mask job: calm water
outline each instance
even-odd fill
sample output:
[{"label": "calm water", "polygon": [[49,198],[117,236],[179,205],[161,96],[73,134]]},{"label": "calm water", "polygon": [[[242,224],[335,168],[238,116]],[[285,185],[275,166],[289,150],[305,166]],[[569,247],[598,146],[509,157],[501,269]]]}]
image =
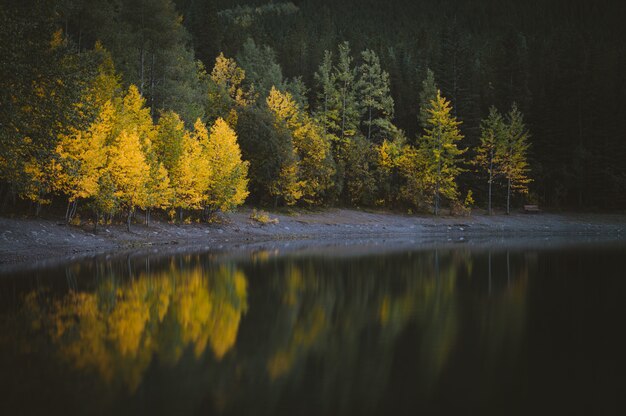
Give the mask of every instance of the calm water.
[{"label": "calm water", "polygon": [[548,249],[509,248],[504,243],[492,249],[461,245],[422,249],[399,249],[376,255],[376,250],[356,248],[285,254],[265,251],[236,255],[214,254],[127,257],[86,261],[27,273],[0,276],[0,414],[231,415],[279,415],[552,414],[623,414],[624,378],[616,363],[623,360],[624,350],[620,343],[624,330],[626,246],[617,244]]}]

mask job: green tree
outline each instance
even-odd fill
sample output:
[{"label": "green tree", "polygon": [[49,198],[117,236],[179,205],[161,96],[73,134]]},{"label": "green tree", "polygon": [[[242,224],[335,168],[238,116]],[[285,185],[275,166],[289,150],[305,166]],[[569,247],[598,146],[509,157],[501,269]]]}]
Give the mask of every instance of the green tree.
[{"label": "green tree", "polygon": [[266,107],[249,106],[241,110],[237,126],[237,133],[242,152],[243,159],[250,162],[250,168],[249,172],[251,193],[253,198],[262,203],[272,203],[276,206],[280,203],[291,205],[295,204],[302,196],[300,183],[297,176],[298,170],[298,158],[294,146],[292,136],[286,125],[277,123],[274,114]]},{"label": "green tree", "polygon": [[435,100],[431,100],[430,104],[427,110],[430,116],[427,121],[425,133],[420,140],[420,148],[426,156],[434,177],[434,188],[433,192],[434,214],[439,215],[441,195],[450,200],[456,200],[458,196],[456,178],[461,171],[459,156],[465,152],[457,147],[457,142],[464,138],[458,129],[461,122],[451,115],[452,106],[438,91]]},{"label": "green tree", "polygon": [[286,86],[283,77],[282,69],[277,62],[274,50],[268,46],[257,46],[252,38],[248,38],[237,55],[236,60],[245,72],[245,81],[253,87],[254,91],[257,91],[260,99],[265,99],[268,95],[272,86],[284,91]]},{"label": "green tree", "polygon": [[338,137],[342,139],[352,137],[356,134],[359,122],[359,107],[357,101],[356,78],[356,69],[353,64],[350,47],[348,42],[344,42],[338,45],[338,60],[337,64],[334,68],[332,78],[335,84],[335,88],[338,92],[339,101],[336,108],[339,118],[339,131],[335,132]]},{"label": "green tree", "polygon": [[381,68],[380,61],[376,53],[370,50],[366,50],[362,52],[362,64],[358,67],[359,77],[357,83],[359,102],[360,106],[361,118],[366,129],[366,139],[381,142],[385,137],[391,128],[391,121],[394,111],[394,102],[390,92],[390,85],[389,74]]},{"label": "green tree", "polygon": [[507,214],[510,214],[510,203],[512,192],[518,192],[523,194],[528,192],[528,185],[531,181],[528,176],[529,168],[527,157],[529,146],[528,142],[529,134],[523,120],[523,116],[514,102],[512,107],[506,118],[506,130],[504,135],[504,139],[497,155],[500,166],[500,170],[507,183]]},{"label": "green tree", "polygon": [[501,154],[501,148],[504,143],[506,131],[506,127],[503,118],[496,108],[492,106],[489,111],[488,117],[481,122],[481,131],[480,144],[476,151],[476,156],[474,162],[480,169],[487,172],[488,182],[488,214],[492,215],[492,189],[495,178],[500,174],[501,168],[499,158]]},{"label": "green tree", "polygon": [[429,111],[431,101],[435,100],[437,97],[438,88],[435,82],[434,71],[427,69],[425,78],[422,82],[421,90],[419,96],[419,113],[418,120],[421,128],[425,130],[428,128],[431,115]]},{"label": "green tree", "polygon": [[333,65],[332,52],[325,50],[323,60],[315,74],[315,78],[317,89],[317,105],[315,111],[315,115],[323,127],[326,134],[327,133],[339,131],[339,122],[340,118],[338,109],[340,100],[339,93],[335,86],[333,78]]}]

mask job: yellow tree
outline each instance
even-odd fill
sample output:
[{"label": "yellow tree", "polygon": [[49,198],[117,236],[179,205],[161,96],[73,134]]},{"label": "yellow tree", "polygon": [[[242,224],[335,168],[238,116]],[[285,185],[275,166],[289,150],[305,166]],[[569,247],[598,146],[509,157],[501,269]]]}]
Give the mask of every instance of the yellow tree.
[{"label": "yellow tree", "polygon": [[215,65],[211,73],[211,80],[217,85],[225,90],[233,101],[238,105],[245,106],[254,101],[254,91],[245,91],[242,85],[245,78],[245,71],[239,67],[234,59],[225,57],[222,52],[216,59]]},{"label": "yellow tree", "polygon": [[429,165],[427,170],[432,172],[435,184],[433,192],[434,206],[434,214],[439,215],[441,195],[452,200],[458,197],[457,192],[456,178],[462,170],[459,166],[459,156],[465,152],[457,147],[457,142],[463,138],[459,128],[460,123],[451,113],[452,107],[449,101],[444,98],[438,90],[435,99],[430,101],[427,111],[429,115],[424,134],[421,139],[420,149],[424,154]]},{"label": "yellow tree", "polygon": [[225,119],[233,128],[236,126],[238,117],[238,108],[246,107],[257,99],[252,87],[247,90],[243,87],[243,82],[245,78],[245,71],[237,65],[234,59],[225,57],[222,52],[216,59],[214,67],[210,75],[210,79],[208,85],[208,105],[206,109],[207,118],[209,122],[213,122],[220,117]]},{"label": "yellow tree", "polygon": [[99,191],[100,177],[107,161],[105,144],[111,140],[111,136],[116,120],[116,115],[113,103],[109,100],[104,103],[99,116],[89,127],[86,131],[76,130],[70,134],[61,136],[56,151],[60,164],[55,180],[55,188],[68,196],[68,207],[66,211],[66,221],[70,221],[75,213],[78,200],[90,198],[96,196]]},{"label": "yellow tree", "polygon": [[115,195],[123,209],[127,209],[127,229],[130,230],[130,222],[136,208],[144,208],[148,200],[148,183],[150,179],[150,167],[142,150],[139,135],[136,131],[130,131],[123,130],[110,147],[108,156],[109,158],[108,170],[115,188],[114,196]]},{"label": "yellow tree", "polygon": [[156,152],[158,151],[152,143],[158,139],[158,130],[154,125],[150,113],[150,109],[146,107],[146,103],[136,86],[131,85],[128,90],[122,101],[119,112],[120,113],[118,127],[121,130],[133,131],[137,134],[140,144],[140,149],[144,153],[146,161],[149,167],[149,176],[146,185],[146,198],[144,207],[146,210],[146,223],[149,223],[150,215],[150,210],[154,208],[166,208],[169,204],[172,196],[169,186],[168,172],[160,161]]},{"label": "yellow tree", "polygon": [[530,169],[527,159],[527,155],[529,147],[528,140],[529,134],[524,123],[522,114],[514,103],[510,111],[507,116],[504,139],[499,147],[496,151],[496,158],[498,162],[500,171],[507,182],[507,204],[506,213],[510,214],[510,204],[512,192],[515,191],[524,194],[528,192],[528,185],[531,181],[528,175]]},{"label": "yellow tree", "polygon": [[197,120],[192,133],[179,130],[178,134],[182,134],[181,141],[181,152],[179,157],[170,170],[171,184],[173,191],[173,202],[172,207],[179,210],[179,221],[182,222],[184,209],[197,209],[201,207],[203,202],[205,193],[208,188],[208,184],[210,172],[208,161],[203,154],[203,150],[208,144],[208,131],[201,121]]},{"label": "yellow tree", "polygon": [[248,195],[247,187],[248,183],[248,172],[249,162],[241,160],[241,152],[237,140],[236,134],[223,119],[218,118],[211,128],[210,136],[204,145],[204,156],[208,163],[209,178],[205,196],[205,206],[212,211],[216,210],[227,211],[242,204]]},{"label": "yellow tree", "polygon": [[265,102],[279,124],[283,123],[291,133],[295,151],[298,157],[297,172],[298,181],[301,185],[302,200],[310,204],[320,203],[324,192],[332,187],[332,178],[335,172],[334,163],[332,157],[330,142],[320,126],[304,111],[300,108],[289,92],[283,93],[273,86]]}]

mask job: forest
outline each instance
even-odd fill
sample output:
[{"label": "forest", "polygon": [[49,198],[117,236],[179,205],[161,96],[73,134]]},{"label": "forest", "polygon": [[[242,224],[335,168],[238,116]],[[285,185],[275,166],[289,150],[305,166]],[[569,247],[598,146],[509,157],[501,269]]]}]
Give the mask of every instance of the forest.
[{"label": "forest", "polygon": [[613,210],[626,208],[625,74],[626,52],[618,2],[572,0],[498,1],[304,0],[287,2],[215,0],[0,0],[0,210],[29,209],[38,215],[44,206],[62,206],[70,222],[79,211],[94,218],[96,224],[122,218],[129,224],[140,210],[149,224],[151,212],[159,211],[182,223],[188,214],[203,219],[246,203],[267,207],[345,206],[462,215],[477,207],[509,213],[527,202],[557,209]]}]

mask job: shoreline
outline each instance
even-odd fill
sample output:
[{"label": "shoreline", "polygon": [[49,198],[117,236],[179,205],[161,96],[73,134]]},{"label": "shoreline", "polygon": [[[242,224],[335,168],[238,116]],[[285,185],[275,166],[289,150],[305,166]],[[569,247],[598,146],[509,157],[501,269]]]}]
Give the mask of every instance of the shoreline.
[{"label": "shoreline", "polygon": [[448,217],[414,216],[385,212],[369,212],[346,209],[327,209],[319,212],[269,213],[270,217],[279,221],[275,224],[261,224],[250,219],[251,209],[242,209],[234,213],[224,214],[222,223],[197,223],[178,225],[156,221],[149,226],[134,224],[129,233],[123,224],[101,226],[95,234],[91,226],[71,226],[55,220],[29,218],[25,219],[0,217],[0,271],[38,265],[45,262],[71,260],[82,257],[146,250],[166,252],[180,250],[226,250],[252,246],[284,246],[285,242],[300,241],[310,246],[366,242],[374,243],[392,240],[411,241],[415,244],[428,241],[449,242],[471,238],[484,240],[501,238],[518,239],[553,237],[596,237],[601,236],[617,240],[626,239],[626,215],[614,214],[554,214],[550,213],[498,215],[489,216],[479,214],[466,217]]}]

